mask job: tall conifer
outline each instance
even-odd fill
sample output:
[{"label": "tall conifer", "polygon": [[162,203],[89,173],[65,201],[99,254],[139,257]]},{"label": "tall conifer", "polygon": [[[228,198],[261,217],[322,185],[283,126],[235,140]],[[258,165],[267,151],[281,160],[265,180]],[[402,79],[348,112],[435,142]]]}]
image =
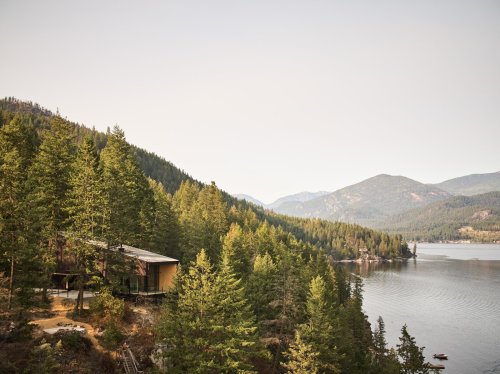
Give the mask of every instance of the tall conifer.
[{"label": "tall conifer", "polygon": [[90,276],[97,270],[96,265],[97,255],[95,247],[91,245],[88,241],[97,239],[101,233],[103,216],[104,194],[102,187],[102,177],[98,158],[92,138],[85,138],[80,147],[72,169],[72,174],[70,180],[70,187],[68,209],[70,223],[69,234],[70,247],[76,259],[77,284],[79,292],[75,309],[83,311],[83,295],[84,285]]},{"label": "tall conifer", "polygon": [[[33,233],[31,229],[27,197],[27,170],[33,160],[35,148],[34,144],[35,134],[31,125],[18,115],[0,129],[0,251],[4,254],[3,258],[8,259],[9,265],[9,290],[7,308],[11,308],[14,288],[18,282],[15,281],[17,270],[26,266],[32,256],[28,249],[32,248],[28,245],[33,242]],[[25,270],[25,275],[29,274]]]},{"label": "tall conifer", "polygon": [[32,197],[38,216],[38,221],[41,227],[42,241],[39,248],[39,258],[43,267],[44,281],[44,291],[50,283],[51,274],[55,269],[56,257],[62,255],[62,243],[60,239],[60,233],[66,229],[68,224],[66,207],[68,202],[68,195],[71,169],[75,155],[75,143],[74,128],[66,121],[58,116],[51,118],[50,129],[43,134],[42,143],[31,170]]}]

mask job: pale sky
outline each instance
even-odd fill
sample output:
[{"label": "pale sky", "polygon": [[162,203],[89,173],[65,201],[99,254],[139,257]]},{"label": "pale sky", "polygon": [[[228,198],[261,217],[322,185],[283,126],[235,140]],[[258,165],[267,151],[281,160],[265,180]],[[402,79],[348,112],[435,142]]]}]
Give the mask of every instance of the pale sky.
[{"label": "pale sky", "polygon": [[465,174],[500,171],[500,0],[338,1],[235,1],[0,1],[0,95],[33,101],[70,119],[101,130],[118,123],[130,142],[160,155],[203,182],[214,181],[229,193],[247,193],[267,203],[289,193],[324,190],[331,191],[381,173],[402,175],[430,184]]}]

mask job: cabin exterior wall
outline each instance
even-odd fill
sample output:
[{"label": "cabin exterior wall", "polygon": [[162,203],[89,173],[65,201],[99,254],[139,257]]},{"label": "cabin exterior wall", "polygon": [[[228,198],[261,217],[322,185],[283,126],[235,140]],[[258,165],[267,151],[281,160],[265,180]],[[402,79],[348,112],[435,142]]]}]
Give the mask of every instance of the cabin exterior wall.
[{"label": "cabin exterior wall", "polygon": [[177,270],[177,264],[175,263],[170,263],[166,264],[162,264],[160,265],[159,274],[159,289],[162,290],[166,291],[173,287],[173,283]]}]

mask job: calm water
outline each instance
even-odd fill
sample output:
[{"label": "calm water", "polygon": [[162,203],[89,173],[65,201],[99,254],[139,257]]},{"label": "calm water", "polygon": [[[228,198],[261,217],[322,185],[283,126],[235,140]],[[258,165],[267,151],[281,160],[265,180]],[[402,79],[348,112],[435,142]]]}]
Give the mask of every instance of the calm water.
[{"label": "calm water", "polygon": [[403,263],[365,264],[357,266],[356,270],[364,279],[364,308],[373,327],[379,315],[383,316],[386,326],[388,344],[394,347],[399,342],[400,330],[403,324],[407,323],[409,333],[415,337],[418,345],[426,347],[424,353],[429,362],[439,362],[431,358],[433,353],[444,352],[449,355],[449,360],[441,362],[447,367],[442,373],[456,374],[491,373],[500,373],[500,245],[458,244],[420,244],[417,249],[418,259]]}]

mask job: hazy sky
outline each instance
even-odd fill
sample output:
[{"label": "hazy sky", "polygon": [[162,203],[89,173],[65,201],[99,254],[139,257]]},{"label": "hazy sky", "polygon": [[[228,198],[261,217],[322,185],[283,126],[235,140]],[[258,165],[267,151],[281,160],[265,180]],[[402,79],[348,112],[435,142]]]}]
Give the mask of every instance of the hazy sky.
[{"label": "hazy sky", "polygon": [[34,101],[69,118],[101,130],[118,123],[130,142],[161,155],[203,182],[214,181],[229,193],[247,193],[266,202],[286,194],[302,191],[334,190],[380,173],[403,175],[425,182],[437,182],[464,174],[500,171],[500,1],[419,0],[415,1],[186,1],[0,1],[0,95]]}]

